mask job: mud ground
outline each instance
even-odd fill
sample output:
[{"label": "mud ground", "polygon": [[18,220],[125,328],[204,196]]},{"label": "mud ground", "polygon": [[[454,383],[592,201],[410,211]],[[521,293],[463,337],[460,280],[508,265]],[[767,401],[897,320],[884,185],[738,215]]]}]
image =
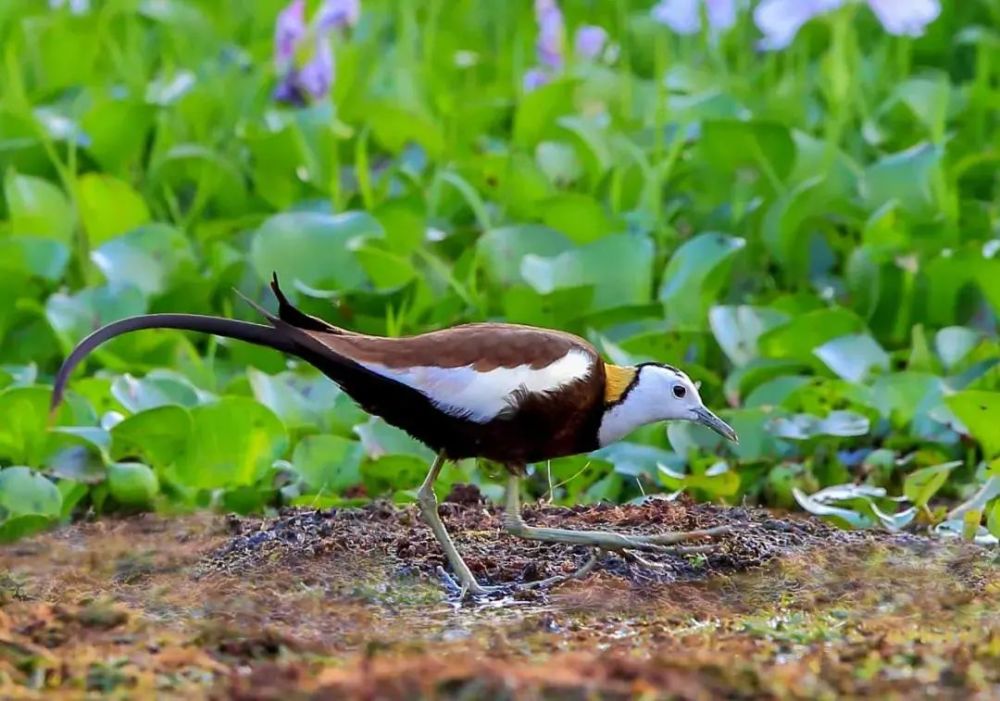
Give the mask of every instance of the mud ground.
[{"label": "mud ground", "polygon": [[[655,570],[609,553],[586,579],[547,589],[462,601],[442,573],[444,558],[414,508],[375,504],[359,509],[286,511],[273,518],[241,518],[201,514],[169,517],[147,515],[77,524],[0,549],[0,698],[315,699],[528,699],[911,698],[1000,699],[1000,556],[997,551],[903,535],[842,532],[811,517],[776,516],[757,509],[716,507],[678,499],[633,506],[525,507],[525,520],[534,525],[605,528],[641,533],[733,525],[710,554],[647,556]],[[476,576],[486,583],[525,582],[575,570],[588,556],[584,549],[515,540],[502,533],[498,512],[472,490],[457,490],[440,510]]]}]

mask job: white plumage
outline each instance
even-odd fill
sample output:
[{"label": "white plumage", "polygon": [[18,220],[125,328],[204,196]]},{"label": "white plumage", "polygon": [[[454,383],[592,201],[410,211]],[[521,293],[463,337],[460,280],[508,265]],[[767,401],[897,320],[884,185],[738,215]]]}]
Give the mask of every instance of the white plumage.
[{"label": "white plumage", "polygon": [[592,369],[593,357],[583,351],[574,349],[547,366],[535,369],[526,364],[510,368],[498,367],[482,373],[471,366],[444,368],[433,366],[421,366],[402,368],[391,368],[375,363],[362,363],[367,369],[418,390],[430,399],[437,408],[453,416],[459,416],[478,423],[487,423],[509,408],[511,395],[519,390],[535,393],[552,392],[573,382],[586,378]]}]

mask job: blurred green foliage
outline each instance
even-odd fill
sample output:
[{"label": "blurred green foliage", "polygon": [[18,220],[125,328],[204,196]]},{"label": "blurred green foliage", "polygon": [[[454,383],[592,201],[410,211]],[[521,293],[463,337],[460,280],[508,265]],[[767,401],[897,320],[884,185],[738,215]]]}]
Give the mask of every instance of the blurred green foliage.
[{"label": "blurred green foliage", "polygon": [[[365,0],[359,25],[336,41],[336,78],[331,98],[296,109],[273,102],[272,38],[280,1],[221,3],[214,0],[106,0],[83,14],[50,10],[36,0],[4,0],[0,10],[0,539],[12,539],[88,510],[215,507],[246,512],[285,503],[325,506],[388,494],[409,500],[430,459],[427,449],[362,412],[313,370],[269,351],[173,331],[142,332],[108,343],[76,377],[54,428],[46,424],[52,374],[73,344],[102,323],[144,312],[180,311],[255,318],[231,289],[271,305],[265,283],[276,269],[296,302],[310,312],[366,333],[405,334],[471,320],[497,319],[562,328],[591,338],[613,362],[666,361],[683,366],[743,439],[735,446],[690,425],[651,427],[597,453],[533,466],[537,493],[561,502],[626,499],[683,489],[700,498],[804,508],[849,527],[923,527],[987,541],[1000,533],[1000,176],[1000,3],[990,0],[949,3],[922,39],[889,37],[868,17],[849,8],[809,24],[787,51],[760,55],[748,17],[725,36],[676,37],[649,18],[648,3],[564,1],[567,25],[598,24],[608,29],[614,48],[594,61],[575,60],[548,84],[526,93],[520,79],[533,60],[536,28],[530,3]],[[469,479],[496,496],[495,470],[469,462],[446,468],[439,487]]]}]

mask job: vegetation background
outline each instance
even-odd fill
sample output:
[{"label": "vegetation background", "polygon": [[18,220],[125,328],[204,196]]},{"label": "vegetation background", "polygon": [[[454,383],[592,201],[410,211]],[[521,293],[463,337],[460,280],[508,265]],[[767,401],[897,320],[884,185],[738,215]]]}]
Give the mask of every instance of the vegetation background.
[{"label": "vegetation background", "polygon": [[[381,497],[410,500],[430,458],[427,450],[356,408],[318,373],[273,352],[178,332],[143,332],[106,344],[75,377],[54,428],[46,424],[52,376],[71,347],[99,325],[128,315],[175,310],[255,319],[232,288],[270,306],[266,284],[275,269],[297,304],[336,323],[373,334],[407,334],[466,321],[500,319],[565,329],[591,338],[614,362],[667,361],[684,367],[742,438],[734,447],[692,426],[652,427],[598,453],[533,466],[535,494],[559,503],[633,499],[685,490],[698,498],[806,509],[848,527],[915,528],[994,543],[1000,534],[1000,168],[1000,0],[951,1],[900,33],[872,3],[849,2],[809,19],[792,37],[769,36],[765,5],[733,4],[733,17],[713,16],[714,1],[685,23],[669,16],[674,2],[388,2],[343,3],[188,0],[3,1],[0,13],[0,537],[7,541],[88,512],[214,508],[248,513],[287,503],[325,507]],[[447,469],[438,488],[469,480],[495,496],[494,471],[470,461]]]}]

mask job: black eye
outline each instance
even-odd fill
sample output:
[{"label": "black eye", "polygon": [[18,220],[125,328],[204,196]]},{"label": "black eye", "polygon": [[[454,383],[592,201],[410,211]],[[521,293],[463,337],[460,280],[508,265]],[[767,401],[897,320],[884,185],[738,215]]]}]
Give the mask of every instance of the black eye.
[{"label": "black eye", "polygon": [[673,388],[673,394],[676,398],[681,399],[685,397],[686,393],[686,388],[681,385],[675,385]]}]

